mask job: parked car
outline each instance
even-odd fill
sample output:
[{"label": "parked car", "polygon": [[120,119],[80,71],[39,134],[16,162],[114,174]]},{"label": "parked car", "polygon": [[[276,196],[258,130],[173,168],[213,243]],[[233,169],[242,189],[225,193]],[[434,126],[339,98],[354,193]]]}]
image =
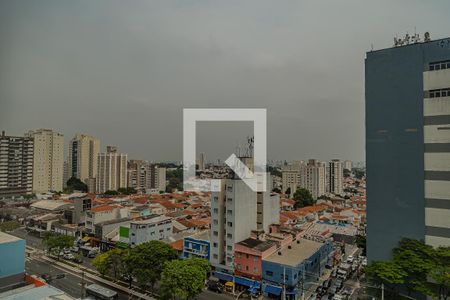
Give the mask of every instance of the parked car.
[{"label": "parked car", "polygon": [[207,286],[208,290],[215,291],[213,292],[221,293],[223,292],[223,288],[224,286],[220,282],[209,280]]},{"label": "parked car", "polygon": [[336,269],[332,271],[331,276],[332,277],[336,277],[337,275],[337,270]]},{"label": "parked car", "polygon": [[329,290],[329,294],[333,295],[337,292],[338,288],[334,285],[332,286],[331,286]]},{"label": "parked car", "polygon": [[347,262],[350,263],[352,263],[354,261],[354,257],[351,255],[350,254],[347,258]]}]

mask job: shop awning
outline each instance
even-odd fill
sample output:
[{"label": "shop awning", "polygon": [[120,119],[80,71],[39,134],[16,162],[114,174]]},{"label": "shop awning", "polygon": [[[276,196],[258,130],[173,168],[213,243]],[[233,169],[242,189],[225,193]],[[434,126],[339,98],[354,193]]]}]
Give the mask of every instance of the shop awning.
[{"label": "shop awning", "polygon": [[215,271],[214,273],[213,271],[213,276],[214,276],[219,279],[225,281],[233,281],[233,276],[229,274],[224,273]]},{"label": "shop awning", "polygon": [[91,238],[92,237],[86,236],[81,239],[83,242],[88,242]]},{"label": "shop awning", "polygon": [[253,286],[255,282],[255,281],[250,279],[238,276],[236,276],[235,279],[235,283],[238,284],[243,285],[249,287]]},{"label": "shop awning", "polygon": [[265,293],[269,293],[277,296],[281,295],[282,289],[282,288],[278,286],[270,285],[269,284],[265,286],[264,291]]}]

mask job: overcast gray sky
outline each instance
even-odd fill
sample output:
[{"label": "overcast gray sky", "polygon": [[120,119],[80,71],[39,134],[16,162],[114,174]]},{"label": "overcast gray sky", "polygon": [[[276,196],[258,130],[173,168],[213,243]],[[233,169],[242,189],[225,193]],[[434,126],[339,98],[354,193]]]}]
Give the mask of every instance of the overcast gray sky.
[{"label": "overcast gray sky", "polygon": [[[372,43],[375,49],[391,47],[394,34],[430,31],[433,39],[450,36],[450,1],[389,0],[317,1],[267,1],[261,0],[231,1],[87,1],[32,1],[0,0],[0,128],[11,134],[21,134],[29,129],[46,127],[58,130],[64,134],[67,142],[76,132],[91,134],[101,139],[103,149],[108,143],[116,145],[131,157],[152,160],[182,160],[182,108],[268,108],[268,157],[272,159],[342,158],[359,161],[364,159],[364,58]],[[226,158],[240,140],[251,132],[252,126],[223,125],[202,123],[198,130],[198,151],[206,152],[209,158]]]}]

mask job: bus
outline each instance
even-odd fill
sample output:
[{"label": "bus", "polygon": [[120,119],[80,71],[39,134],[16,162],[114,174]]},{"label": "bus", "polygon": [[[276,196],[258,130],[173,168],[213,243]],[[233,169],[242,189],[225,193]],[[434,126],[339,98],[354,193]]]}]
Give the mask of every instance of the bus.
[{"label": "bus", "polygon": [[118,293],[114,291],[99,285],[95,284],[91,284],[86,287],[86,296],[88,296],[84,299],[90,299],[109,300],[114,300],[118,299]]}]

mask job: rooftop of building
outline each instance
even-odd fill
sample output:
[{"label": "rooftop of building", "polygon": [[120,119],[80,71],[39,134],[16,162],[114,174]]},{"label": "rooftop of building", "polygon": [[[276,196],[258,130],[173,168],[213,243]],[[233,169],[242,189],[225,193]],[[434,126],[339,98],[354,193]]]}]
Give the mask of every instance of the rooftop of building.
[{"label": "rooftop of building", "polygon": [[186,237],[190,237],[194,239],[208,241],[210,240],[210,230],[204,230],[197,232],[190,236],[186,236]]},{"label": "rooftop of building", "polygon": [[71,205],[71,203],[66,202],[62,200],[41,200],[31,204],[30,207],[38,209],[46,210],[50,210],[50,211],[54,210],[58,210],[62,209]]},{"label": "rooftop of building", "polygon": [[395,49],[401,49],[409,47],[420,46],[421,46],[433,43],[438,43],[443,41],[445,42],[450,39],[448,36],[447,38],[431,39],[428,41],[420,41],[416,43],[412,42],[411,42],[408,44],[396,46],[387,47],[375,50],[368,51],[367,54],[374,53]]},{"label": "rooftop of building", "polygon": [[13,242],[16,241],[23,240],[19,238],[14,236],[0,231],[0,244]]},{"label": "rooftop of building", "polygon": [[147,218],[142,220],[133,221],[130,223],[135,224],[150,224],[164,221],[169,220],[173,219],[172,218],[164,216],[165,215],[151,215]]},{"label": "rooftop of building", "polygon": [[248,238],[236,244],[244,246],[248,248],[262,252],[265,251],[273,246],[275,244],[271,241],[264,241],[251,238]]},{"label": "rooftop of building", "polygon": [[[322,247],[322,243],[317,242],[305,239],[300,239],[291,243],[291,244],[272,254],[265,259],[267,261],[284,265],[289,266],[295,267],[302,263],[303,261],[308,259]],[[290,245],[291,249],[288,249]],[[278,254],[281,253],[281,255]]]},{"label": "rooftop of building", "polygon": [[23,287],[8,291],[4,293],[0,294],[0,298],[4,300],[40,300],[44,299],[65,300],[70,300],[75,299],[70,296],[57,288],[50,285],[34,286],[36,285],[28,285]]}]

